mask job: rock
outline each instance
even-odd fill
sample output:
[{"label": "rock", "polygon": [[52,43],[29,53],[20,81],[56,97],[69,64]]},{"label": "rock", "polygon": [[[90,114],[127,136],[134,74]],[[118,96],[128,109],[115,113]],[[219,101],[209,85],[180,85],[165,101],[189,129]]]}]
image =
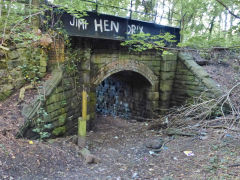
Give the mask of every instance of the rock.
[{"label": "rock", "polygon": [[200,136],[199,138],[200,140],[204,140],[208,139],[208,136]]},{"label": "rock", "polygon": [[145,142],[147,143],[145,144],[147,148],[157,149],[161,148],[164,142],[161,138],[156,138],[158,139],[154,139],[147,141],[149,142]]},{"label": "rock", "polygon": [[99,163],[100,161],[97,157],[91,154],[90,154],[86,156],[85,159],[85,163],[90,164],[95,163]]}]

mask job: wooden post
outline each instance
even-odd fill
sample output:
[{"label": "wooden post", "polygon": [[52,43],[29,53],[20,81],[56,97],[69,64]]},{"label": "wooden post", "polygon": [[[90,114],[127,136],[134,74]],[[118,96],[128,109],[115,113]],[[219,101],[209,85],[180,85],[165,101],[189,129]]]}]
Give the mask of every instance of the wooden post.
[{"label": "wooden post", "polygon": [[82,96],[82,117],[79,117],[78,120],[78,146],[82,147],[83,149],[85,145],[86,128],[87,114],[87,92],[84,90],[83,89]]}]

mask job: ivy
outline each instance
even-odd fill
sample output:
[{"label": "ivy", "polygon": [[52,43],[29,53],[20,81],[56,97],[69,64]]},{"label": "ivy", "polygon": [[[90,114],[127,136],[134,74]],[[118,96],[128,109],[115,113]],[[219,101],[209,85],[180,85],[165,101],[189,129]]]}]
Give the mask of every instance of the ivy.
[{"label": "ivy", "polygon": [[151,35],[147,33],[140,33],[138,34],[134,34],[130,36],[130,39],[125,41],[126,42],[121,43],[122,46],[128,46],[130,50],[137,52],[145,51],[146,50],[153,49],[160,50],[167,45],[168,45],[168,47],[174,46],[175,41],[176,43],[175,36],[170,34],[171,33],[167,33],[156,35]]},{"label": "ivy", "polygon": [[[50,123],[46,124],[46,119],[48,119],[48,115],[49,116],[45,109],[46,108],[40,107],[38,111],[37,112],[37,116],[35,122],[34,120],[34,124],[35,128],[32,131],[38,134],[41,141],[51,136],[51,132],[50,134],[49,130],[52,129],[52,124]],[[44,96],[39,94],[38,98],[42,103],[40,104],[43,104],[44,100]]]}]

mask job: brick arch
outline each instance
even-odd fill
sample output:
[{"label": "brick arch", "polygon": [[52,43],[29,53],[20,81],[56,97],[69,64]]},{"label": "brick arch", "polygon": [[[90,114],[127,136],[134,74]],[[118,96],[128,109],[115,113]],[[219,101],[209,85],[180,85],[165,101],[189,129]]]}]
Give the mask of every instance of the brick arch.
[{"label": "brick arch", "polygon": [[153,87],[158,80],[157,77],[150,68],[146,65],[137,61],[129,60],[117,60],[119,61],[114,61],[104,66],[99,70],[97,74],[93,79],[92,83],[95,85],[97,85],[99,84],[105,79],[113,74],[114,74],[121,71],[131,71],[136,72],[140,74],[147,79]]}]

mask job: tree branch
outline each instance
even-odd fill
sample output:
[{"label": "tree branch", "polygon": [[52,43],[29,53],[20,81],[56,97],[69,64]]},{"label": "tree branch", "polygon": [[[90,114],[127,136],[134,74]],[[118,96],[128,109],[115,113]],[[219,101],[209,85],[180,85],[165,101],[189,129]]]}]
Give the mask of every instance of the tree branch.
[{"label": "tree branch", "polygon": [[240,19],[240,16],[237,15],[232,12],[221,0],[215,0],[220,4],[233,16],[238,19]]}]

